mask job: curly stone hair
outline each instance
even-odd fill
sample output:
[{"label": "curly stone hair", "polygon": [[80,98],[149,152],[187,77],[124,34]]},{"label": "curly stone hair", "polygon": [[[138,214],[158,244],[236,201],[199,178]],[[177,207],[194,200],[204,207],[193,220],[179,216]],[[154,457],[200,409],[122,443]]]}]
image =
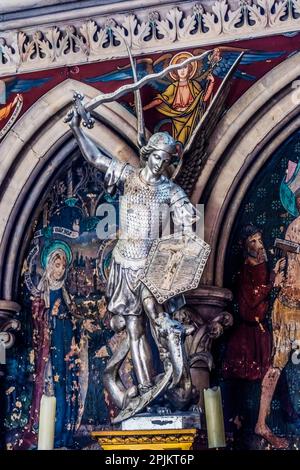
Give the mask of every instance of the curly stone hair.
[{"label": "curly stone hair", "polygon": [[166,132],[157,132],[151,136],[147,144],[143,146],[140,150],[140,155],[142,163],[146,163],[150,154],[156,150],[161,150],[165,152],[170,154],[173,158],[178,157],[180,151],[179,146],[180,144],[176,141],[174,139],[171,135]]}]

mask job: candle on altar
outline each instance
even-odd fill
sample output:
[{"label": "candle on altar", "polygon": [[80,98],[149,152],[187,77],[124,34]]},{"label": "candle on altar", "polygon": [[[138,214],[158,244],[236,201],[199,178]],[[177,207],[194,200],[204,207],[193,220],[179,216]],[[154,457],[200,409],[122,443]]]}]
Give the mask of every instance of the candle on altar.
[{"label": "candle on altar", "polygon": [[56,400],[55,396],[42,395],[40,406],[39,424],[38,441],[38,450],[52,450],[54,447],[55,421],[56,411]]},{"label": "candle on altar", "polygon": [[206,420],[208,440],[208,448],[218,448],[226,446],[224,424],[223,412],[222,405],[221,392],[220,387],[212,387],[204,390],[204,400]]}]

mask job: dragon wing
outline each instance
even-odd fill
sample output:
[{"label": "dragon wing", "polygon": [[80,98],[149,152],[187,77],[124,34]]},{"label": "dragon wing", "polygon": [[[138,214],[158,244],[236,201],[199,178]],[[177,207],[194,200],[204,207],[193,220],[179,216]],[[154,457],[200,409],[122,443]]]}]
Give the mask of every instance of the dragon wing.
[{"label": "dragon wing", "polygon": [[184,149],[181,160],[172,178],[180,186],[184,189],[188,196],[191,196],[196,182],[207,159],[207,148],[209,139],[215,128],[224,110],[224,104],[229,93],[233,77],[238,66],[242,59],[244,53],[242,52],[237,58],[231,67],[221,84],[210,105],[197,125]]}]

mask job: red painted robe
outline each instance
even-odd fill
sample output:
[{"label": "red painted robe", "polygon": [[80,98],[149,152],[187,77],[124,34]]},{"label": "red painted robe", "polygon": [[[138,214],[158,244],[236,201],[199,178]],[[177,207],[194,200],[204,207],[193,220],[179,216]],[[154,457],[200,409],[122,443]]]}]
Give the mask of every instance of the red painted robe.
[{"label": "red painted robe", "polygon": [[268,299],[272,286],[269,280],[269,275],[266,262],[255,266],[244,264],[238,277],[238,289],[237,298],[240,318],[229,340],[224,362],[223,365],[223,374],[225,378],[238,378],[252,380],[262,379],[266,372],[270,364],[271,354],[271,336],[266,324],[266,316],[269,304]]}]

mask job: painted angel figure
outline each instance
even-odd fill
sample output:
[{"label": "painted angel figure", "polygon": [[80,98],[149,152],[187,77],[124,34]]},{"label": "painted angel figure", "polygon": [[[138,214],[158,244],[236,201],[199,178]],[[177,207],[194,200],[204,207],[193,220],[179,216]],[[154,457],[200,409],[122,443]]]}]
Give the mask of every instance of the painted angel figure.
[{"label": "painted angel figure", "polygon": [[[204,113],[206,104],[212,95],[215,80],[211,72],[205,77],[207,81],[207,86],[203,89],[198,79],[194,79],[198,66],[196,61],[176,71],[170,73],[172,83],[152,101],[143,108],[145,111],[154,107],[163,115],[172,119],[172,133],[173,137],[184,145],[188,140],[200,119]],[[171,59],[170,64],[182,63],[186,58],[194,56],[188,52],[180,52]]]},{"label": "painted angel figure", "polygon": [[[149,86],[155,91],[155,98],[144,105],[143,110],[147,111],[154,108],[165,118],[156,125],[157,131],[161,130],[163,124],[170,124],[172,136],[186,146],[192,137],[193,132],[209,108],[213,97],[216,93],[216,80],[221,81],[226,77],[235,62],[242,52],[243,55],[234,73],[234,78],[244,81],[255,81],[256,76],[246,71],[248,66],[252,66],[257,63],[275,60],[283,56],[286,52],[280,51],[269,52],[265,51],[248,50],[234,47],[221,46],[211,51],[200,60],[191,61],[186,67],[177,70],[149,82]],[[204,52],[200,47],[191,52],[183,51],[174,55],[170,52],[163,54],[157,58],[144,57],[136,60],[136,75],[139,80],[150,74],[158,74],[171,65],[177,64]],[[133,78],[133,71],[131,65],[129,64],[107,73],[87,78],[84,80],[90,84],[128,80]]]},{"label": "painted angel figure", "polygon": [[[120,199],[120,207],[122,234],[118,240],[113,252],[106,292],[108,303],[108,309],[112,315],[111,326],[116,333],[125,329],[127,334],[123,342],[108,362],[104,375],[104,384],[116,406],[121,410],[114,423],[124,420],[145,408],[163,392],[176,409],[186,409],[193,399],[193,388],[183,341],[187,332],[184,325],[172,318],[172,314],[185,305],[183,294],[177,294],[160,304],[155,296],[141,280],[153,242],[161,237],[157,234],[157,207],[167,206],[169,210],[161,213],[161,227],[168,223],[168,214],[171,213],[175,227],[185,226],[192,232],[194,223],[198,217],[197,211],[189,199],[204,162],[207,139],[223,109],[224,102],[228,94],[231,79],[241,58],[240,56],[227,76],[211,104],[211,111],[194,130],[193,139],[184,150],[186,156],[177,167],[171,179],[165,175],[172,167],[173,159],[177,159],[181,146],[172,136],[165,132],[154,133],[146,143],[144,138],[139,150],[141,165],[138,169],[103,153],[81,128],[81,121],[87,128],[91,127],[94,123],[88,111],[104,100],[112,101],[122,93],[138,90],[145,83],[145,79],[132,85],[127,85],[110,94],[100,96],[87,106],[84,106],[78,94],[74,95],[75,106],[71,109],[65,119],[69,124],[85,159],[104,173],[107,193],[113,193],[117,188],[122,195]],[[126,389],[120,378],[119,369],[130,351],[137,385]],[[152,351],[148,342],[146,324],[149,319],[151,334],[157,346],[164,373],[156,375],[153,370]],[[167,73],[175,68],[182,68],[181,63],[171,66],[161,73]],[[191,62],[194,58],[188,58],[187,63]]]}]

